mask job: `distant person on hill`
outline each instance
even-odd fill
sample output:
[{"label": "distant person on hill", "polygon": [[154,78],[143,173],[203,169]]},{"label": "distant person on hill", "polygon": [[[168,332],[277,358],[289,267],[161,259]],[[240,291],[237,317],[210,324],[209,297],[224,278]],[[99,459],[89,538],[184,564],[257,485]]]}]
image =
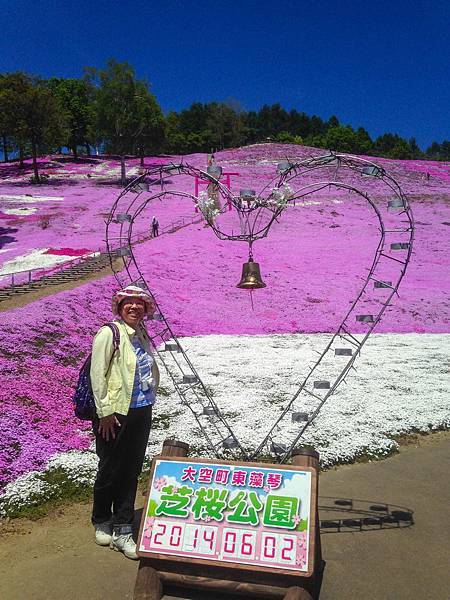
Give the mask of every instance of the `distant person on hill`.
[{"label": "distant person on hill", "polygon": [[118,316],[113,322],[120,336],[118,347],[115,351],[113,330],[108,326],[103,326],[94,337],[90,372],[96,410],[93,422],[97,454],[99,458],[98,470],[94,486],[92,521],[95,528],[95,543],[124,553],[127,558],[137,559],[136,545],[132,537],[132,525],[134,517],[134,505],[138,479],[142,469],[151,426],[152,410],[159,383],[159,372],[150,347],[150,340],[144,325],[144,317],[154,313],[155,305],[146,291],[136,286],[131,285],[113,295],[113,313]]},{"label": "distant person on hill", "polygon": [[159,223],[156,217],[157,216],[153,216],[152,221],[152,235],[153,237],[157,237],[159,234]]}]

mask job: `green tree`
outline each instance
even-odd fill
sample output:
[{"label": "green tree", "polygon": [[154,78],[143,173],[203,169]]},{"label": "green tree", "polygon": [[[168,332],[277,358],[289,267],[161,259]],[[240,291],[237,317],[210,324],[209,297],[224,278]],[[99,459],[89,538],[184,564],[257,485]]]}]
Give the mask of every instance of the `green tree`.
[{"label": "green tree", "polygon": [[245,111],[241,103],[234,98],[228,98],[223,104],[225,109],[226,121],[225,121],[228,133],[226,137],[226,147],[238,147],[245,144],[248,138],[248,132],[245,120]]},{"label": "green tree", "polygon": [[124,155],[130,153],[136,153],[137,148],[142,153],[147,148],[161,146],[164,135],[164,117],[155,97],[150,91],[150,84],[144,80],[137,80],[132,66],[127,63],[120,63],[113,59],[109,59],[105,70],[100,70],[93,68],[86,69],[87,80],[96,88],[94,99],[94,111],[96,127],[99,135],[106,142],[107,150],[121,155],[121,180],[124,185],[126,181]]},{"label": "green tree", "polygon": [[89,154],[90,133],[92,129],[93,121],[93,90],[88,81],[82,79],[68,78],[70,79],[56,78],[51,78],[48,82],[48,87],[59,100],[61,105],[67,114],[67,123],[68,135],[66,144],[71,150],[75,159],[78,157],[77,147],[82,145],[86,147],[87,153]]},{"label": "green tree", "polygon": [[418,159],[416,158],[420,158],[424,155],[423,154],[419,146],[418,145],[415,137],[411,137],[408,142],[411,151],[412,157],[413,158]]},{"label": "green tree", "polygon": [[408,159],[412,158],[412,151],[408,142],[397,134],[385,133],[377,138],[374,143],[374,153],[391,158],[402,159]]},{"label": "green tree", "polygon": [[242,115],[244,124],[246,129],[247,135],[247,143],[252,143],[257,142],[260,138],[258,122],[258,115],[256,111],[250,111]]},{"label": "green tree", "polygon": [[373,149],[373,142],[369,134],[363,127],[359,127],[356,132],[356,147],[354,150],[355,153],[362,154],[370,154]]},{"label": "green tree", "polygon": [[313,136],[318,135],[324,134],[326,131],[326,126],[322,119],[319,117],[315,115],[314,115],[310,118],[309,129],[310,129],[309,134]]},{"label": "green tree", "polygon": [[289,124],[288,131],[294,135],[299,136],[303,138],[307,138],[311,133],[310,118],[305,112],[299,112],[294,109],[289,112]]},{"label": "green tree", "polygon": [[51,149],[62,144],[66,138],[67,134],[66,124],[67,120],[67,116],[58,100],[46,86],[45,82],[36,78],[31,83],[21,101],[23,107],[24,121],[23,119],[25,137],[29,140],[33,161],[34,179],[36,183],[40,183],[40,179],[37,162],[38,152]]},{"label": "green tree", "polygon": [[437,142],[435,141],[427,148],[426,153],[427,157],[431,159],[438,160],[441,158],[441,145]]},{"label": "green tree", "polygon": [[3,145],[5,162],[8,158],[8,148],[15,147],[19,148],[20,166],[23,167],[24,150],[27,143],[24,120],[24,107],[23,99],[27,91],[30,84],[30,80],[29,76],[22,72],[17,72],[0,75],[0,133]]},{"label": "green tree", "polygon": [[326,147],[334,151],[351,153],[354,152],[357,145],[357,141],[355,131],[349,126],[344,126],[340,125],[336,127],[331,127],[328,129],[323,137],[324,141]]},{"label": "green tree", "polygon": [[413,159],[413,154],[411,148],[408,142],[404,138],[399,138],[393,148],[389,151],[388,156],[395,159]]},{"label": "green tree", "polygon": [[[247,137],[247,130],[243,116],[243,111],[238,102],[234,99],[230,99],[225,102],[218,103],[214,102],[204,106],[207,112],[206,126],[205,130],[211,134],[211,140],[207,140],[209,147],[217,147],[221,148],[230,147],[236,147],[245,144]],[[210,150],[207,146],[206,151]]]},{"label": "green tree", "polygon": [[286,131],[282,131],[277,134],[275,138],[277,142],[286,143],[293,143],[294,139],[294,137],[290,132]]},{"label": "green tree", "polygon": [[13,106],[11,100],[10,87],[8,84],[8,78],[4,75],[0,75],[0,135],[2,142],[4,157],[4,162],[8,162],[8,151],[10,146],[12,134],[14,130],[15,121],[13,117]]},{"label": "green tree", "polygon": [[183,154],[193,152],[209,152],[215,149],[243,145],[248,141],[248,131],[244,112],[237,101],[232,98],[224,102],[213,102],[205,104],[199,103],[194,103],[187,109],[182,110],[179,114],[172,112],[167,116],[166,123],[167,148],[174,152],[179,152]]},{"label": "green tree", "polygon": [[166,120],[166,144],[165,148],[168,153],[176,154],[177,153],[184,154],[186,147],[186,139],[184,134],[180,130],[179,116],[174,110],[168,113]]},{"label": "green tree", "polygon": [[[37,158],[39,152],[51,149],[64,142],[67,133],[66,128],[66,114],[58,100],[47,86],[46,82],[37,77],[33,77],[24,73],[18,72],[7,75],[2,80],[2,97],[6,107],[6,120],[10,122],[10,135],[16,142],[22,154],[25,143],[30,145],[33,159],[34,179],[36,183],[40,182]],[[12,111],[13,122],[9,119]]]},{"label": "green tree", "polygon": [[136,136],[134,154],[139,153],[142,166],[145,154],[154,154],[159,152],[164,144],[165,136],[165,118],[155,96],[149,92],[148,86],[146,82],[136,81],[136,102],[137,121],[141,124],[140,133]]},{"label": "green tree", "polygon": [[446,161],[450,161],[450,141],[448,140],[444,140],[441,145],[441,159]]},{"label": "green tree", "polygon": [[199,133],[206,128],[206,123],[209,113],[207,106],[199,102],[195,102],[187,109],[182,110],[179,116],[179,126],[180,130],[187,134],[192,132]]},{"label": "green tree", "polygon": [[340,124],[338,119],[337,117],[333,115],[328,121],[327,123],[327,127],[330,128],[334,128],[339,127]]},{"label": "green tree", "polygon": [[282,131],[288,130],[289,122],[289,116],[285,109],[278,103],[271,105],[263,105],[258,114],[258,128],[262,139],[273,138]]}]

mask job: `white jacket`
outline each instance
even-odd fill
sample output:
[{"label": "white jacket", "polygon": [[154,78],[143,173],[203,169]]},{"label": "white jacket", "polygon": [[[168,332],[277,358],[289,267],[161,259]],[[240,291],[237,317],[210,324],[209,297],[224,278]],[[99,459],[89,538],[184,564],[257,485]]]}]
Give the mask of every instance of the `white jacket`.
[{"label": "white jacket", "polygon": [[[152,354],[149,338],[143,326],[136,331],[121,320],[113,321],[120,331],[120,344],[112,359],[113,351],[113,334],[109,326],[103,326],[94,337],[90,373],[92,388],[96,407],[96,411],[99,418],[106,417],[116,412],[125,416],[128,412],[133,390],[137,359],[130,339],[133,335],[137,335],[141,344],[149,354]],[[159,387],[159,370],[154,359],[152,366],[152,373],[155,383],[155,392]]]}]

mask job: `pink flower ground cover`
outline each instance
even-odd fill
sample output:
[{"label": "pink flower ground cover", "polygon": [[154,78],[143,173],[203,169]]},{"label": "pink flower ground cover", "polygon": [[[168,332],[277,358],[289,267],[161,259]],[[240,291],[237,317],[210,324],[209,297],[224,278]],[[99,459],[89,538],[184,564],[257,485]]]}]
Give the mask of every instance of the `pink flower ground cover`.
[{"label": "pink flower ground cover", "polygon": [[[251,307],[249,293],[234,287],[240,278],[242,263],[247,260],[247,249],[244,243],[220,241],[201,222],[135,246],[135,253],[153,293],[178,335],[249,334],[334,331],[362,282],[377,242],[377,224],[373,213],[360,197],[337,191],[323,192],[286,211],[266,239],[257,241],[253,250],[268,288],[254,292],[254,311]],[[59,451],[89,446],[88,426],[74,419],[70,400],[79,365],[88,351],[96,329],[111,318],[110,298],[118,283],[111,276],[49,297],[20,308],[0,314],[0,368],[2,373],[0,426],[3,433],[0,443],[0,486],[31,470],[44,468],[48,458]],[[417,169],[406,161],[378,160],[394,175],[410,198],[417,224],[413,259],[400,289],[400,295],[379,326],[376,332],[450,332],[448,267],[450,182],[445,178],[445,164],[435,171],[444,174],[425,183]],[[66,199],[54,206],[60,217],[53,219],[47,229],[39,231],[31,225],[21,223],[14,252],[19,255],[36,248],[94,248],[104,237],[104,218],[120,190],[114,185],[99,186],[86,177],[86,165],[72,169],[75,177],[55,187],[53,193]],[[263,145],[221,152],[215,157],[225,170],[240,173],[231,180],[234,192],[247,186],[257,190],[270,181],[277,161],[289,155],[293,159],[322,153],[318,150],[280,145]],[[150,205],[141,218],[146,228],[153,213],[157,215],[161,225],[173,218],[195,216],[193,204],[188,200],[170,199]],[[28,192],[49,196],[48,186],[23,188],[20,182],[1,186],[0,193],[17,194]],[[375,180],[366,180],[383,211],[388,197]],[[194,155],[186,161],[204,168],[205,155]],[[193,181],[180,178],[180,187],[193,193]],[[72,225],[79,222],[84,233],[77,233]],[[355,323],[352,331],[364,331]]]},{"label": "pink flower ground cover", "polygon": [[85,248],[80,248],[76,250],[72,248],[49,248],[44,254],[50,254],[58,256],[62,255],[65,256],[81,256],[89,253],[89,249]]},{"label": "pink flower ground cover", "polygon": [[[93,252],[103,249],[105,235],[104,222],[111,208],[113,198],[120,193],[119,177],[120,167],[118,160],[106,159],[92,159],[92,162],[74,162],[67,157],[62,164],[55,158],[40,159],[40,170],[50,176],[43,185],[34,185],[29,182],[31,174],[31,163],[27,160],[25,172],[18,168],[17,164],[0,164],[0,244],[3,262],[22,256],[34,250],[50,248],[58,249],[65,248],[70,250],[68,257],[77,255],[80,249]],[[174,202],[170,209],[170,220],[175,221],[186,216],[182,210],[185,205]],[[140,174],[139,161],[134,159],[126,161],[128,178],[132,178]],[[146,160],[145,167],[154,167],[171,161],[170,157],[166,159],[154,158]],[[140,226],[134,233],[149,233],[150,224],[141,221]],[[9,211],[24,207],[34,212],[30,214],[10,214]],[[161,216],[156,205],[155,210],[162,227],[166,226],[168,214]],[[10,232],[8,241],[2,240],[4,236],[1,231],[7,228]]]}]

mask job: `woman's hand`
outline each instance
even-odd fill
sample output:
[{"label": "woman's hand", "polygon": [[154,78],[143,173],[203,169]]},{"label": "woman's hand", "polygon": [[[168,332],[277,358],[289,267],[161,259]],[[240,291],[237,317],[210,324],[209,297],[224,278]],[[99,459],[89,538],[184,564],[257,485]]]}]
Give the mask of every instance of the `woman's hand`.
[{"label": "woman's hand", "polygon": [[101,418],[100,418],[99,422],[98,431],[105,441],[109,442],[110,438],[114,440],[116,436],[115,428],[116,426],[120,427],[121,425],[120,423],[114,414]]}]

